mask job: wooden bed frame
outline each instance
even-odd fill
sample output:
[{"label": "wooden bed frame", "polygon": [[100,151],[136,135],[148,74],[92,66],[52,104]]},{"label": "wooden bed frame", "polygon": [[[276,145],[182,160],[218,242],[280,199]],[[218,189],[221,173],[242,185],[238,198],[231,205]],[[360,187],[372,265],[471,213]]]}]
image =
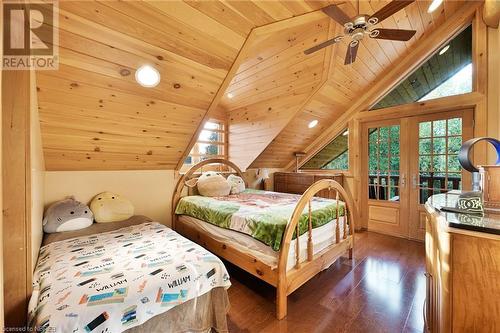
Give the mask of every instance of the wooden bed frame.
[{"label": "wooden bed frame", "polygon": [[[287,296],[309,280],[319,272],[327,268],[346,252],[351,260],[354,241],[354,233],[353,206],[351,198],[338,182],[326,179],[320,180],[311,185],[303,194],[297,204],[285,230],[279,256],[278,266],[273,268],[262,262],[258,258],[243,252],[229,245],[214,239],[209,235],[200,232],[192,226],[178,219],[175,213],[175,207],[185,192],[185,182],[192,178],[198,170],[203,171],[202,167],[212,164],[218,164],[233,169],[234,173],[244,178],[241,170],[233,163],[224,159],[209,159],[192,166],[179,180],[174,191],[172,202],[172,226],[176,231],[201,245],[212,252],[277,288],[276,316],[280,321],[287,315]],[[319,191],[326,190],[336,191],[335,197],[337,201],[342,200],[345,204],[344,225],[343,234],[340,235],[339,223],[336,224],[336,243],[330,245],[319,253],[314,254],[313,248],[311,214],[311,200]],[[297,236],[295,241],[296,251],[296,259],[295,266],[287,272],[288,255],[294,233],[298,228],[298,222],[306,206],[309,211],[309,221],[307,251],[307,258],[305,262],[300,262],[299,239]],[[349,224],[349,229],[347,232],[347,224]]]}]

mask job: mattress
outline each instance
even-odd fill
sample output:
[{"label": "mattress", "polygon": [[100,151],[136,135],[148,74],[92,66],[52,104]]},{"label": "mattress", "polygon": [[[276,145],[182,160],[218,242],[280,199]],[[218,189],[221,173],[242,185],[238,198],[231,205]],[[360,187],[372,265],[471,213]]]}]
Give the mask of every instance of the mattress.
[{"label": "mattress", "polygon": [[[152,326],[148,321],[158,316],[167,317],[166,313],[177,306],[198,298],[217,288],[228,288],[230,285],[228,273],[220,259],[196,244],[163,225],[153,222],[149,222],[107,232],[56,241],[42,247],[34,276],[34,288],[30,304],[30,327],[41,332],[121,332],[143,325]],[[198,310],[202,314],[210,310],[211,297],[207,297],[204,302],[208,308]],[[198,318],[195,300],[192,316],[194,320]],[[225,314],[224,303],[216,308],[224,311],[220,316]],[[219,295],[216,300],[223,301],[224,293]]]},{"label": "mattress", "polygon": [[[240,232],[223,228],[187,215],[181,215],[177,218],[184,223],[193,227],[198,231],[208,235],[219,242],[223,242],[235,248],[244,253],[259,259],[260,261],[274,269],[277,267],[279,259],[279,251],[274,251],[271,247],[256,239],[250,236]],[[336,242],[336,228],[337,220],[333,220],[320,227],[314,228],[312,234],[314,254],[318,253],[326,248],[330,245]],[[308,233],[299,236],[300,262],[304,262],[307,258],[307,249]],[[296,241],[292,240],[288,256],[287,267],[287,271],[293,268],[296,262]],[[344,217],[339,217],[340,224],[339,227],[341,238],[344,231]]]},{"label": "mattress", "polygon": [[[268,245],[274,250],[279,251],[285,229],[301,197],[300,195],[251,189],[247,189],[241,193],[217,197],[206,197],[197,195],[184,197],[179,200],[175,210],[176,215],[187,215],[223,228],[240,232],[248,235]],[[345,202],[318,197],[314,197],[311,201],[311,223],[313,228],[321,227],[330,221],[344,215]],[[298,221],[299,235],[307,233],[309,216],[307,206]]]}]

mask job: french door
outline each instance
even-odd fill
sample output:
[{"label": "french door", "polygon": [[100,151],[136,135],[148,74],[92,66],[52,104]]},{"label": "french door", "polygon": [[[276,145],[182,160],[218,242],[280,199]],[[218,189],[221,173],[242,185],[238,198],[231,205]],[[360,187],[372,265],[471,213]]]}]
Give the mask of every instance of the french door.
[{"label": "french door", "polygon": [[423,206],[428,197],[434,194],[465,188],[470,185],[470,175],[462,170],[458,161],[458,151],[463,141],[472,137],[472,110],[461,110],[435,114],[409,117],[366,123],[362,125],[362,167],[361,216],[370,230],[397,236],[423,240],[425,229],[425,214]]},{"label": "french door", "polygon": [[411,174],[409,197],[410,204],[409,221],[409,238],[423,240],[425,235],[425,212],[424,205],[429,196],[454,190],[469,190],[471,186],[471,174],[461,168],[458,159],[458,153],[463,141],[473,138],[473,109],[456,111],[416,117],[412,118],[410,130],[410,176]]}]

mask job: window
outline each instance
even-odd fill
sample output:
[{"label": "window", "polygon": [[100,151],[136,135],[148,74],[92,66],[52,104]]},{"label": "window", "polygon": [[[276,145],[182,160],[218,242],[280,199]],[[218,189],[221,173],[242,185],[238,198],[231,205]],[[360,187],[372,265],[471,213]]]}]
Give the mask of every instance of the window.
[{"label": "window", "polygon": [[224,123],[212,120],[207,122],[206,122],[199,136],[197,141],[185,161],[183,165],[193,165],[207,159],[214,158],[224,158],[227,152],[225,127]]},{"label": "window", "polygon": [[437,52],[370,109],[373,110],[420,101],[461,94],[472,92],[472,27],[469,26],[448,43],[442,46]]},{"label": "window", "polygon": [[344,129],[341,133],[319,152],[315,155],[300,168],[303,170],[317,170],[321,169],[326,170],[348,170],[348,130]]},{"label": "window", "polygon": [[369,157],[368,161],[369,181],[369,199],[380,200],[399,201],[399,185],[400,155],[400,125],[372,128],[369,129]]},{"label": "window", "polygon": [[420,203],[424,204],[431,195],[439,193],[444,193],[450,190],[459,190],[462,186],[462,180],[461,167],[458,158],[458,153],[462,144],[462,118],[454,118],[452,119],[423,122],[419,123],[419,177],[418,186],[420,193]]}]

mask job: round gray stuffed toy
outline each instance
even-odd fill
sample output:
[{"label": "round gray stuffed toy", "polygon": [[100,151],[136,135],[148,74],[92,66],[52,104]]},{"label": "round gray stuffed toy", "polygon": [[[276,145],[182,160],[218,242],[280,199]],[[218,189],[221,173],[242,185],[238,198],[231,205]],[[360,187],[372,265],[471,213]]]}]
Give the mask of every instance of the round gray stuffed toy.
[{"label": "round gray stuffed toy", "polygon": [[47,208],[43,222],[43,228],[46,233],[51,233],[77,230],[85,228],[89,226],[93,223],[93,214],[89,207],[71,197],[70,198],[56,202]]}]

